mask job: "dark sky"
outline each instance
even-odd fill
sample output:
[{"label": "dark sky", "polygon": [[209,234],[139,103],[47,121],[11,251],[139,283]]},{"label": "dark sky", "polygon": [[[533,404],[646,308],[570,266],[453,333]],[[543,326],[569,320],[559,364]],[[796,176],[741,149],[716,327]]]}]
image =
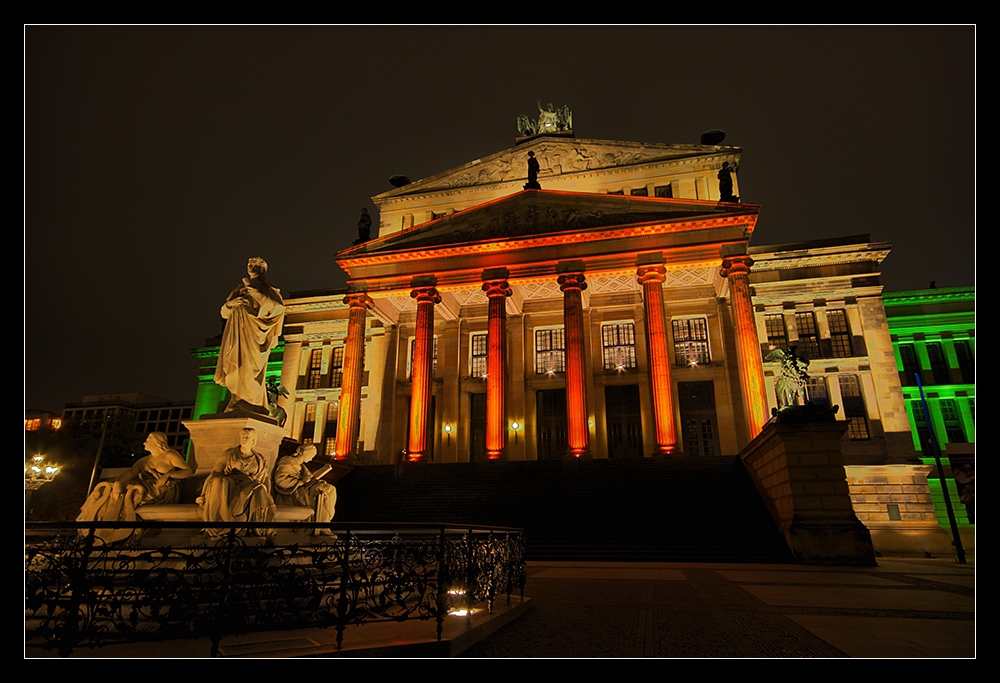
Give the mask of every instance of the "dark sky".
[{"label": "dark sky", "polygon": [[24,407],[56,411],[88,394],[139,391],[171,399],[194,399],[197,364],[189,352],[222,329],[218,309],[254,254],[268,260],[270,278],[286,294],[344,284],[331,255],[355,239],[358,215],[398,172],[416,180],[513,146],[518,114],[537,115],[536,100],[571,107],[577,138],[694,144],[708,128],[727,131],[725,144],[744,147],[739,181],[744,201],[762,205],[754,245],[862,234],[894,244],[882,274],[887,291],[975,284],[975,26],[730,26],[485,26],[169,27],[27,26],[24,33]]}]

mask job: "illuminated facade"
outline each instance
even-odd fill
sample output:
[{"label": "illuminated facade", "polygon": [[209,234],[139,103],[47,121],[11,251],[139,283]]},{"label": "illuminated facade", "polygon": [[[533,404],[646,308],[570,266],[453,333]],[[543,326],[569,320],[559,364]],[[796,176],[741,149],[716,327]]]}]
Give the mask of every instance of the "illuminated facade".
[{"label": "illuminated facade", "polygon": [[[890,246],[860,237],[789,245],[751,246],[758,216],[757,205],[719,200],[719,169],[739,165],[741,149],[709,145],[656,145],[539,135],[519,141],[515,147],[373,197],[379,212],[377,237],[337,253],[334,260],[348,273],[348,290],[293,294],[287,299],[280,374],[290,395],[282,401],[292,439],[313,441],[325,455],[388,464],[400,455],[431,462],[472,462],[487,459],[536,460],[570,457],[597,458],[735,455],[756,435],[777,406],[774,389],[779,368],[763,361],[771,345],[794,346],[811,361],[811,400],[832,402],[850,427],[844,439],[844,457],[858,466],[913,462],[914,454],[877,274]],[[524,189],[529,153],[539,162],[539,189]]]},{"label": "illuminated facade", "polygon": [[[975,289],[971,287],[918,290],[885,294],[884,300],[907,412],[912,428],[912,442],[922,461],[929,465],[934,464],[932,434],[939,446],[946,474],[951,480],[951,498],[961,524],[974,524],[975,418]],[[943,487],[933,478],[930,483],[939,517],[944,523]]]}]

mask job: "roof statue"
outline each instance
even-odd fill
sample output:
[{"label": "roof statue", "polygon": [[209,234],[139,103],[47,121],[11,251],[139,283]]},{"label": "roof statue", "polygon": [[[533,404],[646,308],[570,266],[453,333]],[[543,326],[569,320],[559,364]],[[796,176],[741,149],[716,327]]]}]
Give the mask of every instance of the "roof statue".
[{"label": "roof statue", "polygon": [[523,137],[547,133],[563,132],[572,130],[572,113],[567,105],[556,108],[550,103],[544,109],[539,100],[535,100],[539,113],[536,121],[527,115],[518,115],[517,124],[519,133]]}]

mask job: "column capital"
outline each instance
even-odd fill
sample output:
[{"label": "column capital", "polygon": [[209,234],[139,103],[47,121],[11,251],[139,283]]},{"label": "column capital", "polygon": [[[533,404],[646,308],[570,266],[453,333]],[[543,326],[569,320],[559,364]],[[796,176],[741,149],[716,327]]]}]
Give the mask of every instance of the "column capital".
[{"label": "column capital", "polygon": [[666,267],[662,264],[645,264],[637,266],[637,277],[639,284],[645,285],[648,282],[657,282],[662,283],[665,279]]},{"label": "column capital", "polygon": [[558,275],[557,282],[560,287],[561,291],[565,292],[572,289],[583,290],[587,289],[587,283],[583,272],[569,272]]},{"label": "column capital", "polygon": [[504,279],[485,281],[482,286],[482,290],[488,298],[499,297],[510,297],[513,293],[508,281]]},{"label": "column capital", "polygon": [[423,287],[417,287],[411,291],[410,296],[416,300],[417,304],[429,302],[435,304],[440,303],[442,299],[436,287],[432,286],[427,286]]},{"label": "column capital", "polygon": [[728,277],[732,274],[747,274],[754,263],[753,259],[748,256],[739,256],[737,257],[730,257],[723,260],[721,267],[721,276]]},{"label": "column capital", "polygon": [[374,302],[366,292],[353,292],[346,295],[342,302],[352,308],[358,308],[362,307],[368,309],[373,308]]}]

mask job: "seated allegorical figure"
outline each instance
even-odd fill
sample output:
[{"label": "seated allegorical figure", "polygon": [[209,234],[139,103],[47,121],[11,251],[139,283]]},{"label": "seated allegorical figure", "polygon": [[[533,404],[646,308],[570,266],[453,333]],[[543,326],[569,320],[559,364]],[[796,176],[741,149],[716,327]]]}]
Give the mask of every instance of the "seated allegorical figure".
[{"label": "seated allegorical figure", "polygon": [[[136,509],[142,505],[167,504],[177,502],[179,495],[177,481],[192,476],[193,471],[179,453],[168,446],[166,435],[160,431],[149,435],[143,447],[151,454],[141,458],[128,470],[112,482],[100,482],[82,506],[77,521],[136,522]],[[95,535],[107,542],[123,540],[132,534],[132,529],[97,529]]]},{"label": "seated allegorical figure", "polygon": [[[270,479],[265,458],[254,449],[257,439],[255,429],[245,427],[240,434],[240,444],[227,450],[219,462],[206,479],[202,487],[201,496],[197,499],[202,520],[209,522],[269,522],[275,519],[275,505],[270,492]],[[226,529],[205,529],[210,536],[219,536],[226,533]],[[265,530],[258,530],[258,534],[265,534]]]},{"label": "seated allegorical figure", "polygon": [[[279,458],[274,471],[274,491],[276,504],[295,505],[312,508],[314,512],[314,522],[327,523],[331,521],[334,515],[337,496],[336,487],[320,479],[332,469],[328,464],[313,472],[305,465],[316,456],[317,449],[313,443],[307,443],[298,447],[295,453]],[[317,529],[316,534],[330,534],[329,529]]]}]

